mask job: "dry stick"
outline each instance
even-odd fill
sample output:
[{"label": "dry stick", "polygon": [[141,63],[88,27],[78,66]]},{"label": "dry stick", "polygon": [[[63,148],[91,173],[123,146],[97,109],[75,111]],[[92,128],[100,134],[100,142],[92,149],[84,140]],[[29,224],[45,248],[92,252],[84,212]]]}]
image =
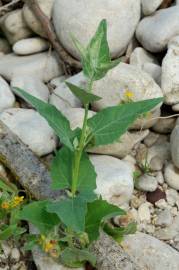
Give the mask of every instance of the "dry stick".
[{"label": "dry stick", "polygon": [[2,3],[0,0],[2,8],[1,6],[0,10],[0,17],[13,10],[14,8],[14,6],[15,8],[17,4],[23,0],[14,0],[12,1],[7,4],[2,6]]},{"label": "dry stick", "polygon": [[66,65],[79,69],[81,68],[81,63],[78,61],[72,58],[64,49],[57,38],[54,28],[48,17],[46,16],[39,6],[37,0],[25,0],[25,1],[29,6],[36,16],[41,24],[46,34],[48,39],[58,54],[60,58]]},{"label": "dry stick", "polygon": [[160,5],[160,9],[167,8],[170,6],[173,0],[163,0],[162,4]]}]

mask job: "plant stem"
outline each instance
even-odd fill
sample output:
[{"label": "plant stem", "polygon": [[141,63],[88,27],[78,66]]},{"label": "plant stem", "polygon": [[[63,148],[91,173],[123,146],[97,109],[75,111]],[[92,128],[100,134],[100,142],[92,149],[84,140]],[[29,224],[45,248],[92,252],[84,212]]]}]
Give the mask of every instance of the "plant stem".
[{"label": "plant stem", "polygon": [[[89,103],[85,105],[85,112],[83,121],[83,125],[80,140],[79,145],[75,151],[74,155],[74,159],[72,175],[72,183],[71,192],[73,197],[75,196],[77,189],[79,174],[80,163],[82,155],[85,145],[86,133],[87,123],[88,117]],[[92,87],[93,81],[92,79],[88,81],[87,91],[90,92],[92,91]]]}]

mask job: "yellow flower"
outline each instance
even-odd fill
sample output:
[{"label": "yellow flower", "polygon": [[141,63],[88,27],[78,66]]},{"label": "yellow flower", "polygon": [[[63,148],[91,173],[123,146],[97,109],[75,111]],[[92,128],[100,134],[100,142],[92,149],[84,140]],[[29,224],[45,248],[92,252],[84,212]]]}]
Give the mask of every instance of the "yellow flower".
[{"label": "yellow flower", "polygon": [[128,90],[126,90],[124,95],[125,95],[126,98],[131,99],[134,97],[134,93]]},{"label": "yellow flower", "polygon": [[3,202],[1,205],[2,210],[3,209],[7,209],[6,210],[10,208],[10,206],[8,202]]},{"label": "yellow flower", "polygon": [[11,203],[11,207],[13,208],[19,205],[19,203],[20,205],[22,201],[23,203],[24,197],[25,196],[16,196],[12,199]]}]

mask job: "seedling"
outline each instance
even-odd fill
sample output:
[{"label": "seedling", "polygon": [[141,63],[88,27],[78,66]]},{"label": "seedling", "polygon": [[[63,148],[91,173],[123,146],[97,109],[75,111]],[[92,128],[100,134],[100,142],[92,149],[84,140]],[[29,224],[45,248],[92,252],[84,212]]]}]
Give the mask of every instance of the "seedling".
[{"label": "seedling", "polygon": [[79,88],[79,87],[68,82],[67,85],[72,93],[80,99],[84,106],[85,110],[82,129],[78,128],[74,130],[70,129],[70,124],[66,117],[52,105],[46,103],[30,95],[21,89],[15,88],[15,91],[35,108],[48,122],[53,129],[63,145],[61,149],[57,152],[51,166],[52,188],[56,190],[60,189],[66,191],[66,196],[62,199],[39,201],[30,203],[22,208],[20,215],[20,219],[25,220],[33,224],[39,231],[39,236],[30,236],[27,248],[32,249],[34,245],[40,245],[42,249],[65,265],[71,267],[79,267],[88,261],[95,267],[95,256],[89,251],[89,247],[93,241],[98,239],[100,230],[103,230],[116,239],[121,239],[123,234],[134,232],[133,229],[118,229],[109,225],[109,219],[117,215],[125,215],[125,211],[97,197],[94,191],[96,188],[96,172],[85,150],[90,147],[110,144],[116,141],[140,115],[149,111],[159,104],[162,100],[161,98],[129,103],[111,107],[102,110],[92,117],[88,119],[88,112],[90,104],[101,99],[101,97],[94,95],[92,92],[94,82],[103,78],[109,70],[115,67],[119,64],[119,60],[111,60],[109,48],[107,40],[107,25],[106,20],[102,20],[94,36],[86,49],[73,37],[74,43],[80,54],[83,68],[83,72],[88,81],[86,89]]}]

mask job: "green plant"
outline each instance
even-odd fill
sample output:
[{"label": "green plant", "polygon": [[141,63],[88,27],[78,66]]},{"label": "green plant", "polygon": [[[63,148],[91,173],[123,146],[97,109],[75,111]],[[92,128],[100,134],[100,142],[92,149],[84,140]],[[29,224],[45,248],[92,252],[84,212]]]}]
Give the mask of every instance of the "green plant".
[{"label": "green plant", "polygon": [[63,146],[56,154],[51,166],[52,188],[64,190],[66,194],[63,199],[49,200],[33,202],[23,207],[20,213],[20,219],[28,221],[36,226],[39,231],[39,237],[30,235],[26,248],[31,250],[34,245],[40,245],[45,252],[58,259],[62,263],[70,267],[78,267],[88,261],[95,266],[95,259],[94,255],[90,253],[89,248],[90,244],[99,237],[100,230],[102,229],[117,240],[121,239],[124,234],[132,232],[134,227],[131,225],[127,228],[115,228],[109,223],[109,219],[117,215],[124,215],[125,211],[97,197],[94,191],[96,187],[96,172],[86,152],[89,147],[109,144],[114,142],[123,134],[136,118],[152,109],[162,101],[161,98],[144,101],[129,103],[107,108],[99,112],[94,116],[88,119],[89,104],[102,98],[92,94],[92,90],[94,81],[99,80],[105,76],[108,71],[119,64],[119,60],[111,61],[109,49],[107,41],[107,24],[104,19],[100,24],[96,33],[85,49],[74,37],[73,40],[80,53],[83,71],[88,81],[87,89],[82,89],[69,83],[67,85],[74,95],[78,97],[84,105],[85,111],[82,129],[78,128],[74,130],[70,129],[70,124],[64,115],[53,106],[42,101],[30,95],[21,89],[15,88],[15,91],[35,108],[48,122],[60,139]]},{"label": "green plant", "polygon": [[6,183],[6,182],[0,179],[0,241],[8,240],[8,239],[12,237],[16,239],[27,230],[23,228],[22,229],[18,216],[19,212],[24,202],[24,196],[19,195],[19,190],[14,185],[10,183]]}]

